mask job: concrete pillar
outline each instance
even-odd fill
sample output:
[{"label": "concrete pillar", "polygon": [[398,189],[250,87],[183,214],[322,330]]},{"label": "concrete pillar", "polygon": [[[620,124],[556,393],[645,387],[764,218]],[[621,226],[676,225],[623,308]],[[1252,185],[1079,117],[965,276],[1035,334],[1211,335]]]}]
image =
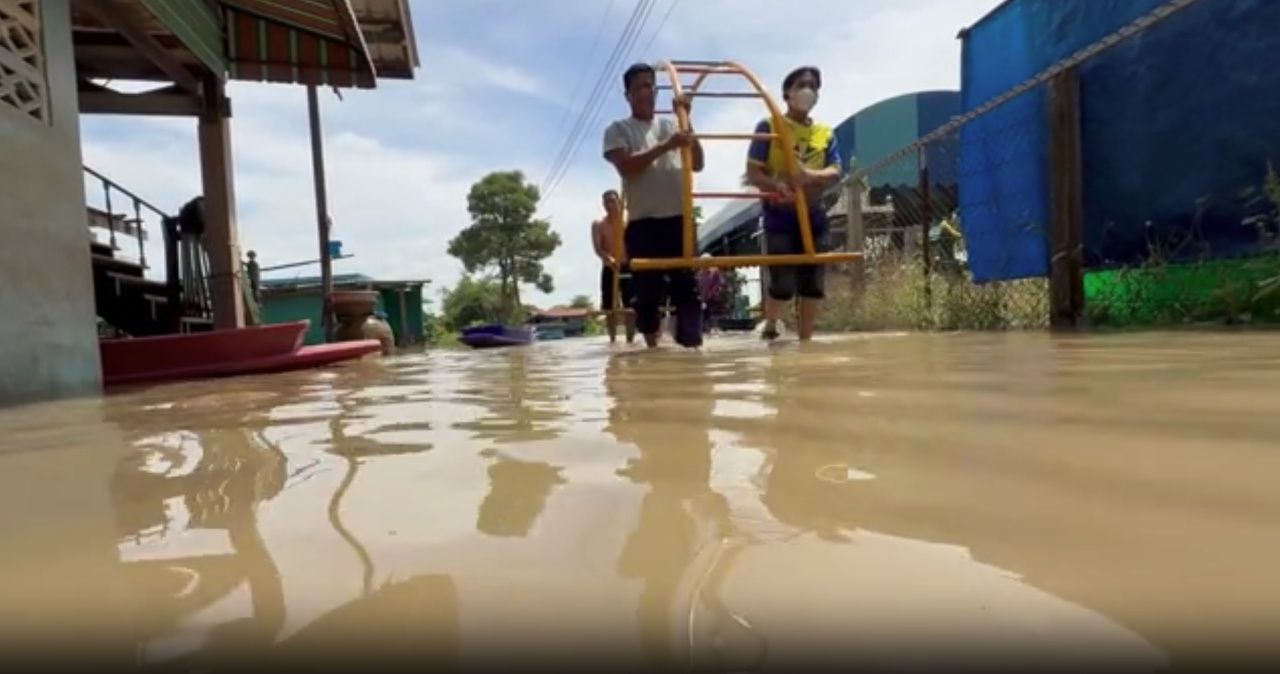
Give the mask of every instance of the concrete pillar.
[{"label": "concrete pillar", "polygon": [[210,281],[215,327],[219,329],[244,327],[243,289],[239,272],[240,254],[235,214],[235,201],[230,131],[230,114],[225,104],[225,90],[222,81],[212,78],[205,81],[205,110],[199,121],[199,145],[204,199],[205,239],[209,255],[212,277]]},{"label": "concrete pillar", "polygon": [[16,104],[12,96],[0,96],[0,287],[0,405],[50,398],[92,394],[100,389],[100,369],[79,129],[78,99],[68,0],[43,0],[34,4],[0,0],[0,29],[10,30],[21,51],[0,47],[6,66],[3,90],[35,93]]}]

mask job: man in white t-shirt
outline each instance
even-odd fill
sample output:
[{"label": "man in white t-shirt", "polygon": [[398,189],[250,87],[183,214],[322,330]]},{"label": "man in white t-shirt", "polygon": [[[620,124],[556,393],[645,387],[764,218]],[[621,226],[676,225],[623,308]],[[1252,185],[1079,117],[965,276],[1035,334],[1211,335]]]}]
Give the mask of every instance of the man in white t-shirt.
[{"label": "man in white t-shirt", "polygon": [[[705,162],[702,147],[692,135],[678,129],[673,119],[655,119],[655,70],[647,64],[635,64],[625,72],[623,81],[632,116],[614,122],[604,131],[603,156],[615,166],[623,181],[627,198],[628,224],[624,237],[628,259],[681,257],[683,250],[683,189],[681,148],[691,147],[693,170],[700,173]],[[702,344],[701,309],[694,273],[689,268],[663,271],[632,271],[636,324],[650,348],[657,347],[661,333],[660,308],[669,297],[677,318],[676,341],[684,347],[695,348]],[[688,101],[676,101],[675,105],[688,107]]]}]

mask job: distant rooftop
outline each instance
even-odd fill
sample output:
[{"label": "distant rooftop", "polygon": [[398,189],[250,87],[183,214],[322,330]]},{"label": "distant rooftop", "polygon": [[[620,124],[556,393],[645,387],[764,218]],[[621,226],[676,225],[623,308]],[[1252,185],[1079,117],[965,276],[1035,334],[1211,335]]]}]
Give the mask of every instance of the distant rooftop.
[{"label": "distant rooftop", "polygon": [[592,310],[587,308],[579,308],[559,306],[536,312],[536,316],[551,318],[585,318],[589,316]]},{"label": "distant rooftop", "polygon": [[[366,275],[357,273],[335,274],[333,280],[334,287],[367,287],[373,289],[405,287],[426,285],[430,283],[430,279],[419,279],[391,280],[375,279]],[[322,284],[319,276],[297,277],[262,279],[261,284],[264,289],[277,290],[297,290],[307,288],[317,288]]]}]

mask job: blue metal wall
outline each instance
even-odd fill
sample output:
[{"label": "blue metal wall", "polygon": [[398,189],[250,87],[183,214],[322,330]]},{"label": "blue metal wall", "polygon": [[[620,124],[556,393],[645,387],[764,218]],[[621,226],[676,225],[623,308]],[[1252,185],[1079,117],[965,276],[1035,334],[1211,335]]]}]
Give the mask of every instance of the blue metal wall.
[{"label": "blue metal wall", "polygon": [[[1240,223],[1270,207],[1259,193],[1268,160],[1280,161],[1280,76],[1274,62],[1280,46],[1280,3],[1269,0],[1202,0],[1164,22],[1086,63],[1081,69],[1082,132],[1086,265],[1095,268],[1137,263],[1150,255],[1152,241],[1168,248],[1160,253],[1178,258],[1237,255],[1257,249],[1257,230]],[[967,125],[961,132],[960,181],[961,219],[975,281],[1046,276],[1048,219],[1047,114],[1043,89],[1024,95]],[[962,57],[963,108],[971,109],[1161,4],[1166,0],[1010,0],[965,32]]]}]

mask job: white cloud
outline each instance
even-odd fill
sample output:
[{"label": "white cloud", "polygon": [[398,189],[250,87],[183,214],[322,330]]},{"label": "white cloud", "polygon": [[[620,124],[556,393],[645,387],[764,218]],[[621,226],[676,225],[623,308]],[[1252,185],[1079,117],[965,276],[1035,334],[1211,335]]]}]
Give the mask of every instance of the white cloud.
[{"label": "white cloud", "polygon": [[[627,16],[628,2],[617,5],[593,62],[584,56],[604,11],[604,0],[581,4],[546,0],[527,4],[489,0],[473,5],[434,6],[413,2],[423,66],[414,82],[387,82],[374,91],[346,91],[340,104],[327,91],[323,99],[330,201],[336,236],[356,258],[338,263],[336,270],[391,278],[430,277],[437,288],[454,283],[462,269],[445,251],[449,239],[469,222],[464,198],[470,185],[491,170],[522,169],[530,181],[540,182],[569,124],[560,125],[567,104],[575,117],[581,101],[566,100],[585,66],[590,87]],[[735,58],[752,68],[774,91],[786,70],[803,63],[823,67],[824,85],[818,114],[831,123],[883,98],[922,89],[959,87],[959,45],[955,34],[995,5],[995,0],[901,0],[892,3],[867,0],[793,0],[784,6],[764,0],[702,0],[681,2],[646,57]],[[235,84],[231,88],[240,233],[243,247],[257,249],[264,265],[312,258],[317,250],[305,98],[301,87]],[[189,120],[135,118],[85,123],[85,162],[166,209],[174,210],[200,189],[194,122]],[[564,301],[576,294],[598,295],[598,270],[589,240],[589,223],[599,214],[599,194],[618,180],[599,156],[600,135],[607,120],[626,114],[618,83],[611,77],[600,122],[589,128],[573,163],[545,210],[565,243],[547,263],[558,287],[550,299],[531,291],[525,297],[537,305]],[[700,100],[693,121],[703,131],[747,131],[762,114],[758,102]],[[699,189],[735,189],[743,167],[744,144],[718,143],[708,148],[708,169],[699,179]],[[490,26],[476,21],[465,11],[494,16]],[[667,7],[664,1],[655,8],[649,32]],[[723,204],[705,204],[708,216]],[[314,274],[314,267],[289,273]]]}]

